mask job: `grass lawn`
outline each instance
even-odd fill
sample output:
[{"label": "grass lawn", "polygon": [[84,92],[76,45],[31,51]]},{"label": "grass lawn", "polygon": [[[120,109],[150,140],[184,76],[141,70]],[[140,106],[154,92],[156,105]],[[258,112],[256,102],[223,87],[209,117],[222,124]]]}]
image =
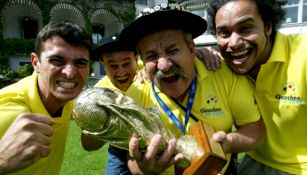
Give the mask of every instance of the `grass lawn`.
[{"label": "grass lawn", "polygon": [[105,173],[105,163],[107,159],[107,149],[108,145],[103,145],[105,146],[97,151],[89,152],[88,152],[83,149],[81,145],[80,137],[81,131],[73,120],[71,120],[65,153],[64,158],[64,160],[61,171],[61,175],[104,175]]}]

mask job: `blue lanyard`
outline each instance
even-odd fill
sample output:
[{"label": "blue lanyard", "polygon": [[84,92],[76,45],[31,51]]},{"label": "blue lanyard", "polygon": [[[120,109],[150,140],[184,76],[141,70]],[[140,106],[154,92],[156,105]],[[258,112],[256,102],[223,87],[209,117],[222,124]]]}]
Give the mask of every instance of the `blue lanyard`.
[{"label": "blue lanyard", "polygon": [[185,134],[187,125],[188,123],[191,112],[191,111],[193,104],[196,90],[197,74],[195,74],[195,76],[192,82],[188,98],[186,111],[185,118],[184,127],[177,118],[169,108],[163,101],[155,91],[153,83],[151,84],[151,88],[159,104],[163,109],[168,116],[182,132],[184,134]]}]

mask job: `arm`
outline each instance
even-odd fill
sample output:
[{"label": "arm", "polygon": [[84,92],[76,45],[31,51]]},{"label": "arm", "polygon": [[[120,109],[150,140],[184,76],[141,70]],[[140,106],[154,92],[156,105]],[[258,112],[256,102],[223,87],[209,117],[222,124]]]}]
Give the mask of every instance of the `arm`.
[{"label": "arm", "polygon": [[198,59],[202,61],[208,70],[214,71],[220,68],[221,64],[222,57],[221,56],[219,52],[214,49],[210,47],[206,47],[206,48],[199,49],[195,49],[195,53]]},{"label": "arm", "polygon": [[214,134],[213,137],[214,140],[221,143],[222,147],[225,152],[225,153],[238,152],[244,152],[252,149],[260,145],[263,141],[265,136],[266,130],[264,123],[261,119],[259,121],[246,124],[238,127],[237,131],[226,134],[224,131],[219,131]]},{"label": "arm", "polygon": [[128,166],[132,174],[157,174],[162,172],[169,167],[183,158],[183,156],[181,153],[174,155],[176,144],[175,140],[170,140],[168,146],[164,152],[160,155],[158,156],[156,155],[158,147],[161,142],[162,138],[161,135],[155,135],[148,146],[145,152],[143,153],[140,152],[138,146],[139,142],[138,138],[134,137],[130,140],[129,145],[129,151]]},{"label": "arm", "polygon": [[139,70],[136,74],[134,78],[134,81],[138,81],[142,83],[142,82],[146,81],[150,81],[149,76],[145,70],[145,68],[143,68]]},{"label": "arm", "polygon": [[0,174],[4,174],[14,172],[27,167],[38,161],[40,158],[47,157],[51,151],[49,146],[51,143],[51,136],[53,132],[52,126],[52,118],[48,116],[38,114],[28,113],[23,113],[18,116],[13,122],[3,136],[0,141]]}]

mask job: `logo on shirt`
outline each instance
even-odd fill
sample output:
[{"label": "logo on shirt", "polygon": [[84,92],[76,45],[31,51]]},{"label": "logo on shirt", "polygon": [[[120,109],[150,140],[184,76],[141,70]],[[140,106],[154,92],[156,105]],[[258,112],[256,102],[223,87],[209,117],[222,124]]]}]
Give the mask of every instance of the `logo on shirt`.
[{"label": "logo on shirt", "polygon": [[279,94],[275,95],[275,98],[281,102],[279,103],[288,104],[303,104],[305,103],[303,99],[304,98],[298,97],[300,96],[295,96],[295,92],[297,88],[294,82],[286,82],[283,86],[281,90],[281,94]]},{"label": "logo on shirt", "polygon": [[208,95],[206,98],[206,108],[202,108],[201,107],[200,112],[205,114],[205,116],[219,116],[223,115],[222,109],[217,107],[218,103],[218,99],[217,96],[213,95]]}]

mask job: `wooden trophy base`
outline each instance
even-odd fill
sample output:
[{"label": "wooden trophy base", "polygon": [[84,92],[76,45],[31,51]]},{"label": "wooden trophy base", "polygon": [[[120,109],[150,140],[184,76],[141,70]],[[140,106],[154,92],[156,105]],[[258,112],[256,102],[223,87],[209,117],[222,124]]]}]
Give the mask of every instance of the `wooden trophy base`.
[{"label": "wooden trophy base", "polygon": [[227,160],[226,156],[223,151],[221,145],[217,142],[213,140],[212,136],[215,131],[215,129],[210,125],[202,121],[198,121],[194,127],[193,125],[193,127],[189,133],[189,135],[191,135],[195,137],[197,141],[198,147],[197,153],[195,156],[192,160],[190,166],[185,169],[181,169],[177,168],[175,170],[175,174],[178,175],[215,175],[219,173],[221,173],[220,172],[227,162]]}]

